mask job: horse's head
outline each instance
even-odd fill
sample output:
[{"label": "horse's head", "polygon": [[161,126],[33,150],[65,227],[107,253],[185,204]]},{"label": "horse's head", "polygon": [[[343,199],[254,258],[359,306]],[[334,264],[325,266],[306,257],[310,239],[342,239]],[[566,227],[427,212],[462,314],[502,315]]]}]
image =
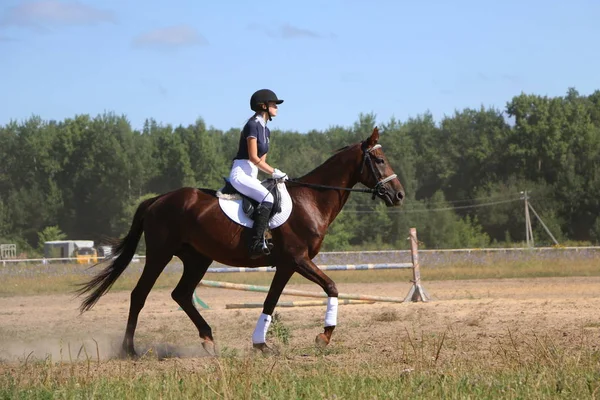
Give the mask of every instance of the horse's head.
[{"label": "horse's head", "polygon": [[403,201],[405,194],[403,186],[397,176],[394,172],[383,151],[382,146],[378,144],[379,136],[379,132],[376,126],[370,136],[361,143],[362,156],[361,167],[360,166],[358,181],[368,187],[376,191],[375,195],[383,199],[388,207],[401,205]]}]

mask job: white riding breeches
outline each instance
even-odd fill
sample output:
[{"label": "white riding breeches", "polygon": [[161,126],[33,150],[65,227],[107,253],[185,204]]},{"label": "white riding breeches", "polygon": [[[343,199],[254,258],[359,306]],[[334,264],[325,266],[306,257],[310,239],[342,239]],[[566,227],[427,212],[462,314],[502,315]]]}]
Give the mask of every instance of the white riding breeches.
[{"label": "white riding breeches", "polygon": [[274,201],[273,195],[264,187],[258,179],[258,168],[249,160],[234,160],[232,168],[230,172],[229,180],[233,187],[241,193],[259,202],[268,202],[273,203]]}]

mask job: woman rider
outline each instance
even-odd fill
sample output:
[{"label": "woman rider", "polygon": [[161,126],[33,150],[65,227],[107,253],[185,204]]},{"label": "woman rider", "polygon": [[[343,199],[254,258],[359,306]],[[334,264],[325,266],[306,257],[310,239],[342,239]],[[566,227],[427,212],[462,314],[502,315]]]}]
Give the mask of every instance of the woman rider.
[{"label": "woman rider", "polygon": [[257,258],[263,255],[262,250],[265,232],[271,210],[273,206],[273,196],[261,183],[257,177],[259,169],[277,179],[287,179],[287,175],[281,171],[270,166],[266,161],[270,140],[270,131],[266,123],[277,115],[278,105],[284,102],[278,98],[275,93],[268,89],[262,89],[255,92],[250,98],[250,107],[255,113],[247,122],[241,132],[237,154],[234,158],[229,178],[230,182],[234,188],[243,194],[257,201],[259,205],[255,211],[252,238],[250,245],[251,258]]}]

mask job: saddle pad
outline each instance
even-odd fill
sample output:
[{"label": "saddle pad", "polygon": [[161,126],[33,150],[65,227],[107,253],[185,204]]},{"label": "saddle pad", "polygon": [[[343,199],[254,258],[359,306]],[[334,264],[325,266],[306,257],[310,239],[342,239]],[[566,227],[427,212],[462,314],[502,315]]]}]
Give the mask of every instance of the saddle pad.
[{"label": "saddle pad", "polygon": [[[253,227],[254,221],[245,214],[242,209],[242,198],[237,198],[231,199],[230,196],[218,197],[219,204],[222,211],[233,221],[241,225],[249,228]],[[269,228],[272,229],[277,228],[287,221],[292,211],[292,203],[291,198],[287,190],[285,183],[278,183],[277,186],[281,196],[281,211],[272,216],[269,222]]]}]

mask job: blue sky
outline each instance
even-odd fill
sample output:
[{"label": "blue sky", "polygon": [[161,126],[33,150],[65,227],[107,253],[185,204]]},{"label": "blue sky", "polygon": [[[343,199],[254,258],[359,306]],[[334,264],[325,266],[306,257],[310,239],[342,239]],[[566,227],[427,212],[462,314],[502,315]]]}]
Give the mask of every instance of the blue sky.
[{"label": "blue sky", "polygon": [[328,1],[194,1],[42,0],[38,1],[6,0],[0,1],[0,124],[36,115],[59,120],[83,113],[94,115],[108,111],[127,115],[135,129],[141,127],[145,118],[154,117],[158,122],[188,125],[201,116],[208,125],[220,129],[239,128],[250,115],[249,96],[259,88],[271,88],[285,101],[278,116],[270,127],[301,132],[355,123],[360,112],[376,114],[378,122],[387,122],[393,116],[401,121],[429,110],[438,119],[466,107],[494,106],[503,110],[507,101],[522,92],[553,96],[564,95],[570,86],[587,95],[600,88],[600,2],[589,0],[555,1],[383,1],[332,0]]}]

